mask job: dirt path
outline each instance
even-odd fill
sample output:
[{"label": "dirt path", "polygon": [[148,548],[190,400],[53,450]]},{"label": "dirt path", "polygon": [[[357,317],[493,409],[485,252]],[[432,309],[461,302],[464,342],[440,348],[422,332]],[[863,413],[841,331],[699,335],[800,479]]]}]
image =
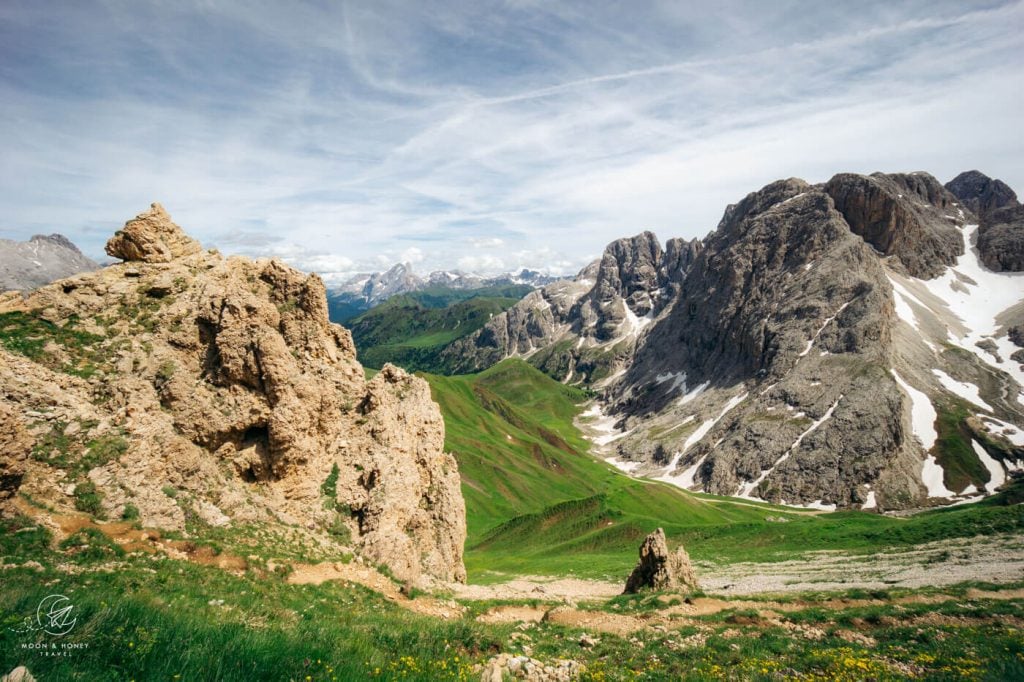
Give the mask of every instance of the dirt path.
[{"label": "dirt path", "polygon": [[[324,562],[315,564],[290,563],[292,570],[287,579],[289,584],[321,584],[327,581],[339,580],[359,584],[379,593],[389,600],[413,612],[448,619],[461,617],[465,609],[456,602],[443,600],[426,596],[411,598],[401,592],[398,586],[390,579],[374,569],[359,563]],[[268,561],[268,568],[273,569],[273,563]]]},{"label": "dirt path", "polygon": [[521,576],[505,582],[488,585],[451,585],[456,598],[471,600],[518,599],[539,599],[547,601],[578,601],[605,600],[622,593],[622,584],[612,582],[571,578],[559,578],[547,576]]}]

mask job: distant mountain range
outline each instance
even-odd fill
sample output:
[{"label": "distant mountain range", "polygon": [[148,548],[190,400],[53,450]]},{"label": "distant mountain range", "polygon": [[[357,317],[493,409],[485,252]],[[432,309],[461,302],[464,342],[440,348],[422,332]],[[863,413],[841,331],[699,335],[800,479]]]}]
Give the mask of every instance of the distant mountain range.
[{"label": "distant mountain range", "polygon": [[65,237],[59,234],[36,235],[24,243],[0,238],[0,291],[9,290],[31,290],[55,280],[82,272],[96,270],[100,265],[83,255],[77,247]]},{"label": "distant mountain range", "polygon": [[393,296],[432,289],[468,290],[517,285],[527,285],[531,287],[541,287],[559,278],[524,268],[517,273],[511,273],[494,277],[486,277],[458,271],[434,271],[423,277],[416,275],[410,263],[400,263],[383,272],[357,274],[341,285],[328,289],[328,302],[332,322],[343,322],[386,301]]}]

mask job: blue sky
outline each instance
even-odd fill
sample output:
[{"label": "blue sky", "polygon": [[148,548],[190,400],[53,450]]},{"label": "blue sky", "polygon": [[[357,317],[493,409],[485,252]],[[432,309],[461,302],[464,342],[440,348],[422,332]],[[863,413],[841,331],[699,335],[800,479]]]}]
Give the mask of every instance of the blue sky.
[{"label": "blue sky", "polygon": [[127,219],[159,200],[194,237],[225,252],[276,256],[332,279],[408,259],[421,271],[444,267],[492,273],[527,266],[569,273],[591,260],[611,240],[650,228],[662,238],[702,236],[715,227],[725,205],[781,176],[823,181],[838,171],[930,171],[945,182],[962,170],[977,168],[1024,192],[1024,94],[1024,2],[871,2],[627,2],[456,1],[269,2],[97,0],[66,2],[4,0],[0,13],[0,235],[16,239],[59,230],[98,258],[105,239]]}]

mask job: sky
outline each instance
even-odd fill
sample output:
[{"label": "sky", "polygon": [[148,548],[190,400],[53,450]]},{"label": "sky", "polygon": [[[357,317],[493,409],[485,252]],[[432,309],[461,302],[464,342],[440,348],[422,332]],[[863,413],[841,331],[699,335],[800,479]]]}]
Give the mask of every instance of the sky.
[{"label": "sky", "polygon": [[333,282],[405,260],[420,272],[446,268],[489,274],[530,267],[558,274],[576,272],[615,239],[651,229],[660,237],[702,237],[715,228],[726,205],[778,178],[797,177],[820,183],[838,172],[929,171],[945,183],[962,170],[979,169],[1024,193],[1024,2],[950,0],[583,2],[498,0],[311,2],[191,0],[2,0],[0,15],[0,236],[17,240],[60,231],[97,259],[107,238],[127,220],[158,200],[190,235],[226,253],[276,257]]}]

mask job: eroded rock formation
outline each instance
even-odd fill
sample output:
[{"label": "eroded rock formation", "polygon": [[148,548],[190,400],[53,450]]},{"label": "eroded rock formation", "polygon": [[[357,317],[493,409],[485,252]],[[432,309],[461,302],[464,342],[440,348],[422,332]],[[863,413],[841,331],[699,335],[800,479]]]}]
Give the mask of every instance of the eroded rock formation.
[{"label": "eroded rock formation", "polygon": [[663,590],[695,590],[699,587],[697,577],[685,549],[681,545],[673,552],[669,552],[663,528],[659,528],[646,537],[640,546],[638,563],[627,580],[624,593],[637,593],[644,589]]},{"label": "eroded rock formation", "polygon": [[[131,504],[146,525],[183,530],[191,518],[212,526],[255,521],[299,526],[329,542],[351,545],[368,559],[387,565],[400,580],[463,580],[464,509],[455,459],[443,452],[444,424],[425,382],[390,366],[367,382],[347,330],[328,322],[324,285],[318,276],[302,274],[278,261],[220,257],[185,235],[157,203],[109,240],[106,251],[126,262],[46,286],[24,300],[5,298],[0,310],[37,329],[47,352],[23,354],[0,348],[0,381],[5,409],[26,420],[34,442],[59,442],[67,451],[29,461],[20,486],[57,507],[72,506],[75,487],[86,479],[97,487],[101,513],[117,518]],[[82,472],[61,463],[83,457],[97,441],[113,443]]]}]

